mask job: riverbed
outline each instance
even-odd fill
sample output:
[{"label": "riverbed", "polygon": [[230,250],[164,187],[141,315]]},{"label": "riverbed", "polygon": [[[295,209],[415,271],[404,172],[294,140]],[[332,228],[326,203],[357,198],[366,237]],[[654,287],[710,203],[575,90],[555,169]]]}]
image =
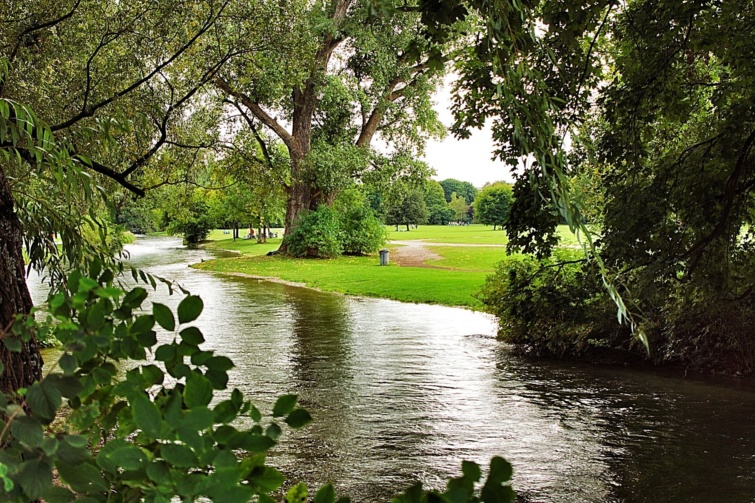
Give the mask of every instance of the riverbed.
[{"label": "riverbed", "polygon": [[[224,276],[189,268],[189,264],[212,258],[210,251],[185,249],[177,238],[142,238],[127,247],[134,266],[176,282],[204,299],[205,309],[197,324],[204,332],[207,346],[232,358],[236,364],[230,379],[265,412],[282,393],[298,393],[315,422],[298,432],[286,432],[270,461],[294,481],[302,480],[313,486],[328,482],[355,501],[385,501],[415,481],[439,488],[446,477],[459,474],[462,459],[486,464],[493,455],[503,456],[515,466],[514,487],[522,501],[563,502],[706,501],[749,502],[755,500],[755,390],[749,381],[684,376],[658,371],[527,360],[513,355],[495,338],[496,320],[488,315],[460,309],[344,296],[251,279]],[[162,286],[150,299],[175,306],[181,299]],[[29,281],[36,302],[45,299],[45,286]]]}]

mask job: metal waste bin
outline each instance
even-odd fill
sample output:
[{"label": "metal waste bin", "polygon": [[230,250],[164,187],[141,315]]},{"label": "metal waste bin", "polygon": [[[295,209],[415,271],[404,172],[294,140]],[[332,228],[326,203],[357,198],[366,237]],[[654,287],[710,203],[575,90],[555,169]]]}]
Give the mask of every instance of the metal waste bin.
[{"label": "metal waste bin", "polygon": [[381,266],[385,266],[389,264],[389,250],[387,249],[382,249],[379,251],[380,257],[380,264]]}]

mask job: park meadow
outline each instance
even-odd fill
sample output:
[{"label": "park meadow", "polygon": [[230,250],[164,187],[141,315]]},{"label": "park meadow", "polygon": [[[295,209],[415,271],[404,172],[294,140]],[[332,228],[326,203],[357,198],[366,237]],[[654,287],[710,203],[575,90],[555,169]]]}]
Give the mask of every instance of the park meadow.
[{"label": "park meadow", "polygon": [[[507,259],[506,245],[509,241],[504,231],[479,224],[466,225],[422,225],[407,231],[402,228],[397,232],[393,226],[386,226],[388,240],[385,248],[389,251],[389,266],[380,266],[378,253],[361,256],[341,256],[331,259],[314,260],[266,254],[279,248],[281,238],[269,238],[265,244],[252,239],[233,239],[228,231],[214,229],[203,246],[209,249],[232,251],[234,255],[194,264],[196,268],[225,274],[240,275],[297,284],[318,290],[358,296],[376,297],[408,302],[436,304],[482,310],[484,305],[475,297],[489,275],[493,274],[498,263]],[[558,227],[561,247],[578,248],[577,240],[566,225]],[[407,248],[421,248],[425,259],[411,261],[411,265],[403,265],[398,259]]]}]

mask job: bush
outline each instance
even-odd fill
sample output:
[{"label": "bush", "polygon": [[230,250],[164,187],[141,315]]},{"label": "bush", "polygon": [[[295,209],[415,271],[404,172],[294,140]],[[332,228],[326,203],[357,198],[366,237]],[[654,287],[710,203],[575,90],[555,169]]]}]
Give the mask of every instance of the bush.
[{"label": "bush", "polygon": [[193,201],[187,212],[178,217],[170,223],[167,230],[171,234],[183,234],[185,244],[195,244],[205,240],[214,226],[212,219],[209,213],[209,207],[203,201]]},{"label": "bush", "polygon": [[343,252],[340,222],[335,212],[325,205],[320,205],[316,211],[307,213],[300,218],[298,224],[290,234],[285,237],[283,243],[289,255],[297,257],[334,258]]},{"label": "bush", "polygon": [[372,210],[364,206],[358,206],[348,209],[345,213],[340,216],[342,243],[343,253],[351,255],[363,255],[376,252],[385,243],[387,235],[386,231],[381,221],[377,218]]},{"label": "bush", "polygon": [[[157,502],[209,500],[227,503],[272,503],[286,480],[282,473],[267,464],[266,455],[282,433],[280,422],[297,429],[312,420],[306,410],[297,407],[297,395],[282,395],[276,402],[268,419],[236,389],[225,392],[232,360],[202,348],[203,333],[191,324],[204,309],[201,298],[189,294],[179,303],[176,314],[166,306],[155,302],[147,312],[143,307],[148,291],[138,286],[127,293],[113,286],[113,273],[94,263],[87,276],[75,271],[68,277],[67,288],[49,299],[47,322],[39,323],[34,316],[18,317],[7,333],[0,330],[0,342],[6,351],[21,351],[22,343],[42,332],[52,333],[62,346],[62,354],[51,372],[30,387],[11,394],[0,394],[0,499],[11,502],[134,501]],[[393,500],[399,503],[419,503],[429,501],[484,502],[512,502],[515,495],[510,485],[512,466],[501,458],[493,458],[486,482],[478,488],[482,470],[475,463],[463,462],[461,477],[449,479],[445,493],[416,485]],[[322,486],[313,497],[317,503],[348,503],[348,498],[337,499],[332,485]],[[285,501],[308,501],[308,489],[303,483],[289,488]],[[173,334],[172,342],[158,344],[155,325]],[[253,426],[239,429],[237,419],[242,416],[250,418]],[[134,271],[134,277],[155,285],[155,278]],[[159,364],[144,362],[149,352]],[[65,402],[70,410],[63,412]]]},{"label": "bush", "polygon": [[506,342],[518,345],[527,352],[539,355],[566,356],[579,356],[596,347],[610,347],[617,348],[632,340],[615,322],[615,307],[600,285],[599,275],[581,257],[581,252],[560,250],[554,256],[540,260],[528,255],[512,256],[498,264],[495,274],[489,277],[477,296],[485,305],[488,311],[496,315],[499,321],[499,337]]}]

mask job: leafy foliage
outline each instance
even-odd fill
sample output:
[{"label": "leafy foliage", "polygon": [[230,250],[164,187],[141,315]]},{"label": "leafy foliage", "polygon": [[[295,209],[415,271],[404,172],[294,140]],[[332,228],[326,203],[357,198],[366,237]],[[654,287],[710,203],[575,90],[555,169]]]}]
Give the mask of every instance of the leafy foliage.
[{"label": "leafy foliage", "polygon": [[376,252],[386,242],[386,232],[381,220],[377,218],[374,212],[367,204],[366,198],[358,191],[353,189],[341,193],[334,204],[334,210],[337,212],[341,228],[341,237],[343,253],[349,255],[363,255]]},{"label": "leafy foliage", "polygon": [[445,197],[443,187],[437,182],[429,179],[425,185],[424,192],[425,204],[428,211],[428,223],[432,225],[446,225],[454,219],[454,210],[449,207]]},{"label": "leafy foliage", "polygon": [[477,196],[478,191],[471,183],[462,181],[455,179],[446,179],[439,182],[444,192],[446,202],[450,203],[452,198],[452,194],[456,193],[458,197],[464,198],[467,204],[472,204]]},{"label": "leafy foliage", "polygon": [[287,247],[287,253],[295,257],[332,258],[338,256],[343,252],[342,237],[342,231],[338,216],[334,210],[325,205],[320,205],[317,210],[303,215],[295,229],[283,239]]},{"label": "leafy foliage", "polygon": [[511,186],[505,183],[497,183],[484,186],[474,203],[474,213],[477,220],[483,224],[496,226],[497,225],[502,227],[508,219],[511,207],[514,201]]},{"label": "leafy foliage", "polygon": [[[8,501],[27,501],[43,498],[47,501],[110,500],[170,501],[173,496],[188,500],[204,497],[214,501],[248,501],[257,494],[263,501],[285,481],[281,473],[265,464],[265,454],[277,443],[277,419],[297,429],[312,420],[304,410],[296,406],[296,396],[280,397],[273,410],[274,419],[268,421],[237,389],[216,398],[216,393],[226,390],[229,370],[234,366],[230,359],[201,348],[204,338],[198,327],[188,325],[200,315],[203,305],[199,297],[187,295],[178,306],[178,320],[170,309],[160,304],[153,304],[151,313],[142,311],[148,293],[141,286],[126,292],[112,286],[112,274],[92,269],[87,277],[76,271],[69,276],[66,290],[50,298],[46,322],[37,323],[34,316],[18,320],[2,342],[12,352],[38,331],[50,331],[64,349],[55,368],[46,377],[15,395],[0,398],[3,419],[0,458],[3,486],[0,492]],[[155,361],[119,370],[119,362],[144,360],[151,352]],[[158,343],[156,324],[172,334],[172,342]],[[53,485],[53,471],[61,478]],[[246,427],[239,424],[239,418],[245,418]],[[66,422],[55,421],[63,414]]]},{"label": "leafy foliage", "polygon": [[612,302],[601,286],[598,271],[575,251],[561,250],[552,257],[540,260],[527,255],[514,255],[500,262],[494,275],[489,277],[477,297],[486,305],[486,309],[499,318],[499,337],[506,342],[518,345],[530,354],[556,356],[584,356],[586,352],[596,347],[626,347],[631,340],[612,321]]},{"label": "leafy foliage", "polygon": [[388,209],[385,216],[386,224],[393,225],[405,225],[408,231],[410,225],[417,225],[426,223],[429,216],[422,193],[417,189],[411,190],[404,194],[402,198],[394,202]]},{"label": "leafy foliage", "polygon": [[168,232],[175,234],[182,234],[184,239],[184,244],[195,244],[205,240],[214,226],[214,222],[210,214],[208,205],[202,201],[193,198],[188,206],[181,209],[181,212],[175,216],[168,227]]}]

